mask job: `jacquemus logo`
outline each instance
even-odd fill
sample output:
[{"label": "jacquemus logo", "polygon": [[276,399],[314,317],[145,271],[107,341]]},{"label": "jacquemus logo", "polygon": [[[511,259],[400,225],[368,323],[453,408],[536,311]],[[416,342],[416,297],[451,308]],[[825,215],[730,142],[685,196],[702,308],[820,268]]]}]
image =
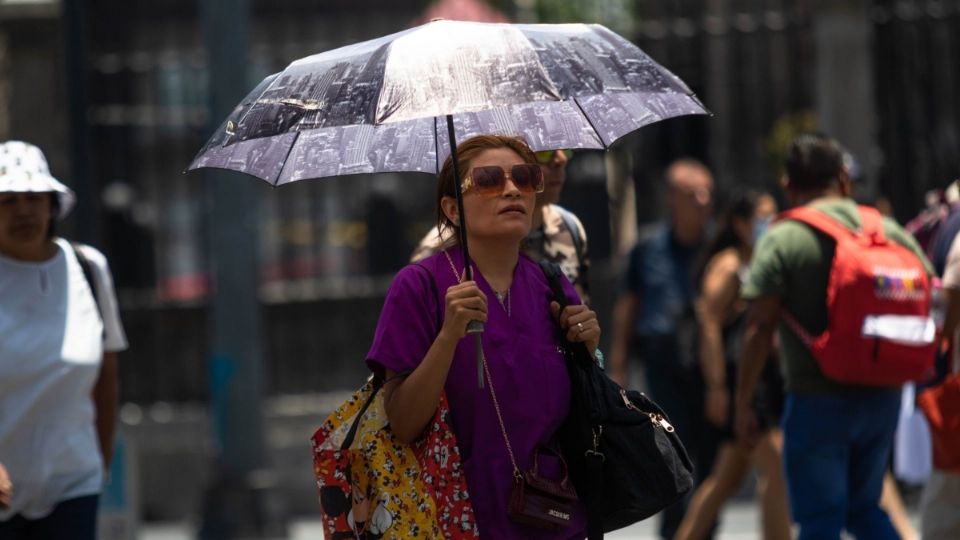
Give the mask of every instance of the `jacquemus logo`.
[{"label": "jacquemus logo", "polygon": [[553,509],[548,510],[548,515],[561,519],[566,520],[570,520],[570,514]]}]

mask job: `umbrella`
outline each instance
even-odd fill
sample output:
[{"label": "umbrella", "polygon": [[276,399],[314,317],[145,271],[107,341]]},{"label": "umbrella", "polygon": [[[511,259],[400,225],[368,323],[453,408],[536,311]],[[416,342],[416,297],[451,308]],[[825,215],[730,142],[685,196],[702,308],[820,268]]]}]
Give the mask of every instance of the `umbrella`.
[{"label": "umbrella", "polygon": [[439,20],[398,33],[297,60],[280,73],[269,76],[246,97],[202,149],[189,168],[216,167],[251,174],[275,185],[319,177],[394,171],[438,172],[452,145],[447,123],[452,119],[456,140],[483,133],[522,135],[534,150],[608,148],[617,138],[653,122],[677,116],[708,113],[686,85],[633,44],[599,24],[520,25]]},{"label": "umbrella", "polygon": [[[296,60],[280,73],[267,77],[240,103],[199,153],[187,170],[209,167],[228,169],[253,175],[275,185],[328,176],[394,171],[438,172],[450,149],[455,176],[460,178],[455,140],[483,133],[523,136],[535,151],[562,148],[606,149],[618,138],[649,123],[686,114],[707,114],[706,110],[684,83],[627,40],[599,24],[523,25],[438,20],[408,30]],[[466,268],[471,269],[459,182],[453,182],[460,207],[460,241]]]}]

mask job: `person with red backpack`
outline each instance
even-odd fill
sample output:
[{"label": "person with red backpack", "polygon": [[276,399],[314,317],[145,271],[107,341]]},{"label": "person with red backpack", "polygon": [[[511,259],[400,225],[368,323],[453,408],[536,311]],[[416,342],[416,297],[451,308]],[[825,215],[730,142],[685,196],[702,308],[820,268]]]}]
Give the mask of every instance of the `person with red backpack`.
[{"label": "person with red backpack", "polygon": [[937,333],[930,312],[932,267],[914,240],[897,224],[871,208],[858,206],[850,197],[850,184],[839,144],[824,135],[806,133],[793,141],[787,151],[785,190],[794,208],[782,213],[754,250],[749,278],[741,293],[749,304],[735,403],[735,429],[739,439],[749,445],[757,433],[757,421],[751,406],[756,385],[778,328],[787,398],[782,424],[784,436],[784,463],[792,516],[799,527],[799,539],[838,538],[843,529],[860,539],[895,540],[899,536],[878,504],[900,405],[900,384],[924,377],[933,366]]}]

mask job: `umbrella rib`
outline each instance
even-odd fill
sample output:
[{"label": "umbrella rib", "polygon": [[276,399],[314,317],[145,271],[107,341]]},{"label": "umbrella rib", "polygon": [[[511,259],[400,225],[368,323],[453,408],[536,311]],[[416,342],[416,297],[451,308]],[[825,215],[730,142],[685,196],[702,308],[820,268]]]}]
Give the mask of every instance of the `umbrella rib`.
[{"label": "umbrella rib", "polygon": [[283,165],[280,170],[277,174],[275,178],[270,182],[272,186],[277,187],[278,182],[284,171],[290,163],[289,161],[289,157],[292,151],[298,140],[301,133],[300,131],[294,131],[295,134],[289,146],[288,146],[286,154],[283,160]]},{"label": "umbrella rib", "polygon": [[281,75],[282,71],[270,75],[265,78],[272,78],[272,80],[267,84],[256,98],[250,102],[250,105],[236,121],[236,125],[240,126],[250,113],[254,107],[273,85],[277,78]]},{"label": "umbrella rib", "polygon": [[590,117],[587,114],[580,103],[577,97],[574,97],[573,100],[581,112],[584,118],[590,126],[595,133],[602,144],[604,150],[608,150],[610,145],[606,141],[603,136],[596,128]]},{"label": "umbrella rib", "polygon": [[434,123],[434,135],[435,157],[435,166],[436,174],[439,174],[441,166],[440,161],[439,139],[438,130],[438,117],[434,115],[433,119]]}]

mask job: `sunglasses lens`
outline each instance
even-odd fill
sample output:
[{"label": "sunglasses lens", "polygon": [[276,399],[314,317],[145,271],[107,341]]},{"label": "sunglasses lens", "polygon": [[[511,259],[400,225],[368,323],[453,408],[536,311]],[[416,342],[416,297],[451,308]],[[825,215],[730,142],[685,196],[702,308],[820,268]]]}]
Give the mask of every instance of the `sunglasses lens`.
[{"label": "sunglasses lens", "polygon": [[520,191],[527,192],[535,192],[540,193],[543,189],[543,180],[542,171],[538,165],[532,164],[519,164],[512,167],[511,172],[511,176],[514,183]]},{"label": "sunglasses lens", "polygon": [[483,167],[477,167],[472,170],[471,174],[475,186],[478,193],[487,194],[498,194],[502,192],[505,178],[504,172],[502,168],[495,166],[485,166]]}]

